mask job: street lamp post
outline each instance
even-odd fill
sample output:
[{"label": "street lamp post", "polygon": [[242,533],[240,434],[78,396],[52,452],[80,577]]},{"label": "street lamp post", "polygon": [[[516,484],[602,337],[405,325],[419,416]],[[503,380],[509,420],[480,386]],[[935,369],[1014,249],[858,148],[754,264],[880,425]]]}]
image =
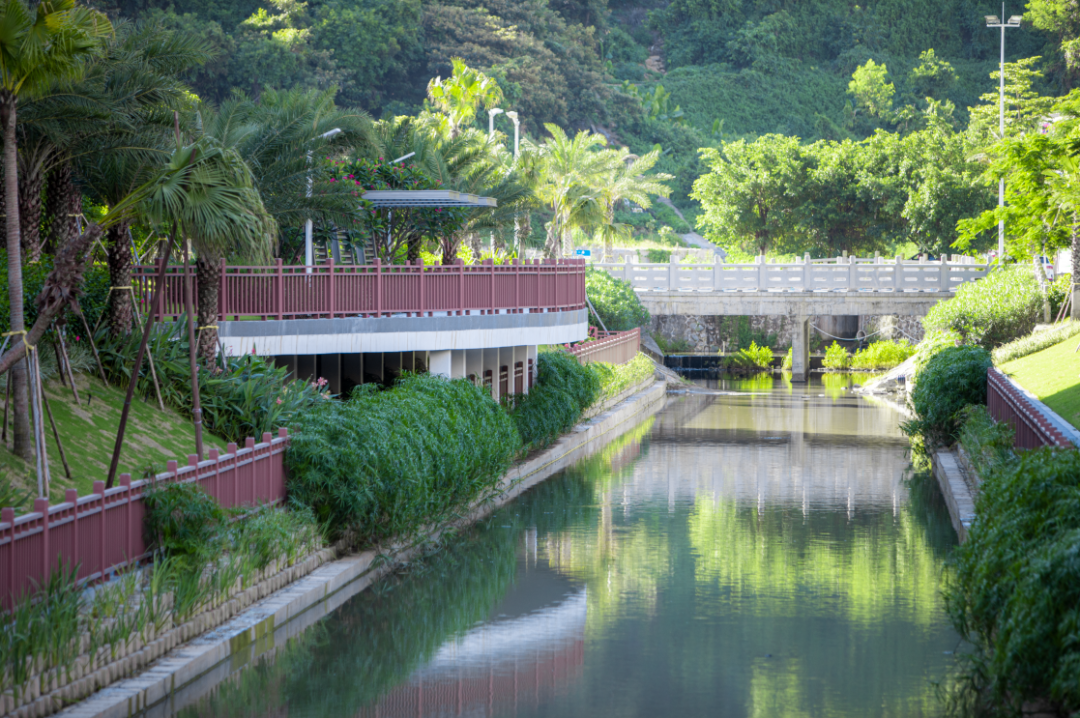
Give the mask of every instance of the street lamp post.
[{"label": "street lamp post", "polygon": [[504,112],[501,108],[492,108],[488,109],[489,121],[488,140],[490,141],[492,135],[494,130],[494,120],[495,116]]},{"label": "street lamp post", "polygon": [[[309,217],[305,224],[305,257],[306,273],[311,273],[311,268],[314,264],[313,241],[313,222]],[[321,135],[319,139],[330,139],[343,131],[339,128],[335,128]],[[309,171],[307,181],[307,188],[306,195],[309,199],[312,196],[313,180]],[[307,161],[310,168],[311,162],[311,151],[307,151]]]},{"label": "street lamp post", "polygon": [[[1023,17],[1015,15],[1004,21],[997,16],[985,16],[988,28],[1000,28],[1001,33],[1000,48],[999,95],[999,132],[1003,140],[1005,132],[1005,30],[1019,28]],[[1005,252],[1005,226],[1003,217],[999,222],[998,253],[999,264],[1004,262]],[[1004,176],[999,181],[999,210],[1004,207]],[[1001,18],[1005,18],[1005,7],[1003,2]]]},{"label": "street lamp post", "polygon": [[[507,117],[511,119],[514,124],[514,156],[515,164],[519,155],[520,143],[520,120],[516,111],[511,111],[506,113]],[[521,242],[521,222],[520,217],[515,217],[514,236],[514,248],[515,252],[519,250]]]}]

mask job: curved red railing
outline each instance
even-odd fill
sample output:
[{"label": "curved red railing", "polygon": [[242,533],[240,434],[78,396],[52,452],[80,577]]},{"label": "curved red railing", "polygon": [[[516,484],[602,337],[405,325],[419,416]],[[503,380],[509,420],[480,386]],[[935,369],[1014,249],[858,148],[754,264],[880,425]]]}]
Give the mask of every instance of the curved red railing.
[{"label": "curved red railing", "polygon": [[987,376],[987,407],[991,415],[996,421],[1009,423],[1015,430],[1014,447],[1024,449],[1033,449],[1045,446],[1052,446],[1064,448],[1075,448],[1074,442],[1046,415],[1048,408],[1040,402],[1032,400],[1001,372],[994,368],[989,368]]},{"label": "curved red railing", "polygon": [[[525,313],[579,310],[585,308],[585,259],[561,259],[557,260],[513,260],[511,264],[495,265],[489,260],[476,265],[459,264],[426,266],[419,259],[415,264],[395,265],[335,265],[332,261],[316,266],[284,266],[280,259],[274,266],[220,266],[219,320],[238,318],[279,319],[401,315]],[[175,317],[183,313],[183,280],[189,277],[197,293],[198,279],[194,267],[168,266],[166,282],[158,307],[158,318]],[[156,282],[157,266],[135,266],[132,281],[143,301],[148,303]]]},{"label": "curved red railing", "polygon": [[614,364],[621,364],[631,360],[638,354],[640,343],[640,327],[629,331],[621,332],[598,332],[593,341],[585,342],[569,347],[568,351],[576,357],[581,364],[598,361]]}]

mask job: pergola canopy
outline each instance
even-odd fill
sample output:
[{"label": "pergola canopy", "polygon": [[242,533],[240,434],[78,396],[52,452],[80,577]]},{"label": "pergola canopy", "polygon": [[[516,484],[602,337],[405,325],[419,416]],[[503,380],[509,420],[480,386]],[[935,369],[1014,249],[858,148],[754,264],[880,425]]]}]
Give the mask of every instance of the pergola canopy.
[{"label": "pergola canopy", "polygon": [[408,208],[441,207],[455,208],[472,207],[492,208],[497,206],[496,198],[486,197],[449,190],[373,190],[365,193],[362,198],[370,202],[377,208]]}]

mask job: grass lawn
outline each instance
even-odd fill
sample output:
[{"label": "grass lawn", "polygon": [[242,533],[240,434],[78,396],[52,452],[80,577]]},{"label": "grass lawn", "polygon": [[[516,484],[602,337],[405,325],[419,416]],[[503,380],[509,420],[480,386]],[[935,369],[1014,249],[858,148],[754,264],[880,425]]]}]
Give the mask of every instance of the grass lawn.
[{"label": "grass lawn", "polygon": [[[103,385],[100,379],[84,375],[75,375],[81,403],[76,406],[71,391],[56,380],[46,382],[45,389],[72,472],[72,479],[67,479],[51,429],[46,416],[47,453],[52,481],[49,499],[54,502],[63,501],[64,489],[75,488],[81,495],[90,494],[94,480],[106,480],[124,399],[125,388]],[[170,409],[162,413],[155,403],[146,403],[137,397],[133,401],[121,454],[118,474],[129,473],[135,478],[142,478],[148,470],[163,471],[167,460],[174,459],[184,464],[189,453],[194,453],[194,430],[190,419]],[[37,488],[34,463],[27,464],[11,453],[10,415],[7,442],[0,450],[0,472],[11,478],[16,485],[29,489]],[[204,431],[206,449],[217,447],[224,450],[226,442]]]},{"label": "grass lawn", "polygon": [[1052,409],[1075,427],[1080,428],[1080,353],[1075,352],[1079,338],[1073,337],[1042,351],[1006,363],[998,368],[1026,389],[1037,396]]}]

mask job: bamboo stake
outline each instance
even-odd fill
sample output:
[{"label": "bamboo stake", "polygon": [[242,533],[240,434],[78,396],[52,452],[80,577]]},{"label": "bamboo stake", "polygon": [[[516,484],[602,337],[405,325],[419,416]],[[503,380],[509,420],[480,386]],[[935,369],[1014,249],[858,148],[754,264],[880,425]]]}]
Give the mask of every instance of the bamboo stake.
[{"label": "bamboo stake", "polygon": [[28,350],[25,356],[28,366],[28,372],[31,382],[31,407],[33,415],[36,450],[36,466],[38,474],[38,496],[48,498],[51,484],[45,439],[42,405],[41,382],[39,355],[36,347],[32,348],[28,346]]},{"label": "bamboo stake", "polygon": [[7,375],[5,401],[3,416],[3,429],[1,439],[6,447],[8,419],[8,409],[11,402],[12,380],[12,376],[9,371]]},{"label": "bamboo stake", "polygon": [[58,327],[57,332],[60,350],[66,368],[69,381],[76,405],[81,403],[76,385],[70,360],[66,347],[66,343],[64,339],[62,327]]},{"label": "bamboo stake", "polygon": [[136,357],[131,378],[128,386],[106,484],[106,488],[112,488],[117,468],[132,399],[154,321],[155,315],[155,308],[163,296],[166,278],[168,262],[171,251],[172,237],[165,244],[165,248],[160,261],[156,287],[140,344]]},{"label": "bamboo stake", "polygon": [[56,359],[58,372],[62,386],[66,386],[67,382],[64,370],[63,360],[60,353],[59,343],[58,341],[53,344],[55,357]]},{"label": "bamboo stake", "polygon": [[55,440],[57,444],[66,476],[69,480],[73,479],[73,475],[69,466],[56,423],[53,416],[47,395],[43,390],[42,393],[42,398],[46,413],[49,419]]},{"label": "bamboo stake", "polygon": [[91,345],[92,351],[100,374],[100,378],[107,387],[108,383],[103,366],[94,340],[92,331],[90,332],[89,326],[84,314],[79,308],[76,312],[80,318],[87,332],[88,339]]},{"label": "bamboo stake", "polygon": [[197,370],[196,355],[197,350],[195,328],[195,321],[193,299],[193,278],[189,264],[189,241],[184,241],[183,266],[184,271],[183,282],[183,288],[185,308],[187,315],[187,330],[189,342],[189,369],[193,403],[192,410],[195,433],[196,453],[200,461],[204,458],[202,430],[202,414]]},{"label": "bamboo stake", "polygon": [[[147,352],[147,356],[153,385],[160,410],[165,413],[165,408],[163,402],[154,362],[152,352]],[[130,286],[127,291],[131,292],[133,310],[134,310],[137,322],[142,323],[142,319],[137,307],[133,290]]]}]

